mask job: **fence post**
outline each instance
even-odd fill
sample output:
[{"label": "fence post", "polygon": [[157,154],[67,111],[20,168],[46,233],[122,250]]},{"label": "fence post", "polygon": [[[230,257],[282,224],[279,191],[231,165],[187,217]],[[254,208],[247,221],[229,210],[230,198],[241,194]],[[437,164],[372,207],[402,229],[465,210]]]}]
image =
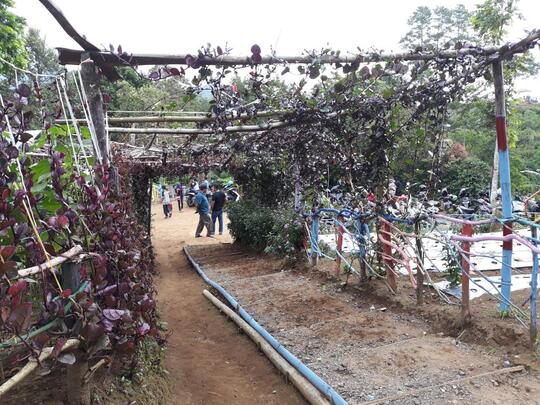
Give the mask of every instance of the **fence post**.
[{"label": "fence post", "polygon": [[382,223],[382,229],[379,234],[379,238],[383,241],[383,261],[385,265],[386,275],[387,280],[388,284],[393,291],[393,292],[397,292],[397,281],[395,275],[394,266],[394,262],[392,257],[391,238],[391,229],[389,223],[385,221],[381,221]]},{"label": "fence post", "polygon": [[[471,318],[470,305],[469,289],[470,266],[469,262],[470,256],[470,252],[471,242],[463,242],[462,245],[463,252],[462,257],[462,264],[461,262],[462,270],[461,278],[462,290],[461,304],[462,314],[462,320],[464,324],[469,323]],[[462,235],[464,236],[471,237],[473,234],[473,226],[470,224],[464,224],[462,228]]]},{"label": "fence post", "polygon": [[[512,200],[511,189],[510,166],[508,147],[506,121],[506,114],[504,88],[503,69],[501,60],[493,62],[493,73],[495,92],[496,122],[496,139],[499,157],[499,174],[501,189],[501,194],[503,218],[504,222],[503,227],[503,237],[512,233]],[[504,299],[500,303],[500,312],[507,312],[509,309],[509,303],[511,299],[512,255],[513,244],[511,240],[507,242],[503,242],[502,265],[501,270],[501,295]]]},{"label": "fence post", "polygon": [[336,275],[339,275],[341,267],[341,255],[343,251],[342,245],[343,247],[344,228],[342,225],[344,218],[343,216],[339,215],[337,218],[338,223],[337,226],[337,242],[336,251],[340,254],[336,255]]},{"label": "fence post", "polygon": [[315,267],[318,263],[319,253],[318,239],[319,227],[319,215],[314,213],[312,216],[311,233],[311,238],[310,242],[311,246],[311,265]]},{"label": "fence post", "polygon": [[81,56],[80,72],[87,98],[90,116],[97,140],[99,151],[102,157],[103,164],[109,164],[109,145],[105,122],[105,116],[103,106],[103,99],[100,87],[100,78],[93,60],[91,60],[88,53],[83,53]]},{"label": "fence post", "polygon": [[[66,380],[67,402],[70,404],[85,404],[89,403],[89,399],[83,388],[83,378],[88,368],[88,364],[86,356],[84,352],[77,350],[74,354],[76,358],[76,362],[66,366]],[[62,289],[70,289],[73,293],[79,289],[81,282],[80,276],[81,262],[75,262],[67,261],[61,265]],[[74,326],[75,322],[69,323],[67,321],[67,325],[70,329]]]},{"label": "fence post", "polygon": [[[530,307],[530,341],[531,349],[534,349],[536,345],[537,335],[537,298],[538,278],[538,274],[539,262],[537,253],[533,252],[532,254],[533,262],[531,278],[531,293],[530,298],[531,302]],[[535,226],[531,226],[531,235],[533,239],[533,243],[536,247],[537,245],[536,241],[537,237],[537,229]]]},{"label": "fence post", "polygon": [[360,234],[362,242],[359,253],[360,257],[360,281],[367,281],[368,277],[367,272],[366,257],[367,259],[367,244],[369,237],[369,229],[367,224],[362,220],[358,219],[359,222]]},{"label": "fence post", "polygon": [[424,276],[422,272],[423,264],[424,261],[423,256],[423,249],[421,239],[419,235],[420,233],[420,221],[416,220],[414,225],[416,248],[417,246],[418,260],[416,278],[417,287],[416,292],[417,301],[417,305],[423,305],[423,290]]}]

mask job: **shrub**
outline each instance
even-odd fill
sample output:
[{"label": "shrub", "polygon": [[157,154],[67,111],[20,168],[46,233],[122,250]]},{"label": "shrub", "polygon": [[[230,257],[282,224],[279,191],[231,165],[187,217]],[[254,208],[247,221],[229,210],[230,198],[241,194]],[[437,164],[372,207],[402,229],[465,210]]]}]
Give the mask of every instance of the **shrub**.
[{"label": "shrub", "polygon": [[478,195],[479,192],[490,187],[491,168],[487,163],[475,158],[467,158],[467,159],[451,162],[441,177],[442,185],[447,187],[450,192],[454,193],[458,193],[461,188],[468,188],[473,196]]},{"label": "shrub", "polygon": [[294,256],[302,247],[305,233],[303,222],[293,209],[288,207],[270,208],[262,206],[251,200],[242,200],[227,205],[227,211],[230,222],[228,226],[231,234],[236,242],[256,250],[288,257]]}]

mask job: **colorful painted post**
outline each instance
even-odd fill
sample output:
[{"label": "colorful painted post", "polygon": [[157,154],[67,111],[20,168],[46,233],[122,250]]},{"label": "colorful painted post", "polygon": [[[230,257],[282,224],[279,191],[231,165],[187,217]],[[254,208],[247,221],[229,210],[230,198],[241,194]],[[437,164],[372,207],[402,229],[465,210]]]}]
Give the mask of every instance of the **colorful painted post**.
[{"label": "colorful painted post", "polygon": [[[470,263],[469,264],[470,254],[470,250],[471,242],[463,242],[462,245],[463,252],[462,255],[462,261],[461,265],[462,269],[461,279],[462,289],[461,305],[462,313],[462,320],[464,324],[469,323],[471,318],[470,306],[469,289],[470,289],[469,285]],[[462,227],[462,235],[470,238],[473,234],[473,226],[470,224],[464,224]]]},{"label": "colorful painted post", "polygon": [[[530,313],[530,340],[531,348],[534,349],[536,345],[537,335],[537,299],[538,277],[539,260],[537,252],[533,252],[533,262],[531,278]],[[535,226],[531,226],[531,235],[533,239],[537,240],[537,229]],[[536,245],[535,241],[532,242]]]},{"label": "colorful painted post", "polygon": [[[512,233],[512,201],[510,171],[510,166],[507,135],[505,102],[502,61],[495,61],[493,64],[493,73],[495,92],[496,122],[496,129],[499,158],[499,174],[501,190],[502,209],[504,225],[503,228],[503,237]],[[511,299],[512,255],[512,239],[507,242],[503,242],[502,266],[501,271],[501,291],[502,299],[499,307],[501,312],[507,312],[509,309],[509,303]]]},{"label": "colorful painted post", "polygon": [[367,224],[362,219],[358,219],[357,225],[359,230],[358,232],[360,236],[361,243],[359,247],[359,253],[358,251],[360,262],[360,281],[366,281],[368,280],[366,260],[367,258],[367,242],[369,238],[369,228]]},{"label": "colorful painted post", "polygon": [[342,224],[344,220],[343,216],[339,215],[337,218],[338,224],[336,225],[337,227],[337,243],[336,250],[340,254],[336,255],[336,274],[339,275],[341,267],[341,255],[343,251],[342,247],[343,245],[344,226]]},{"label": "colorful painted post", "polygon": [[395,275],[394,266],[394,262],[392,257],[391,236],[391,231],[390,224],[385,221],[381,221],[381,226],[382,228],[380,232],[379,237],[383,242],[383,261],[385,265],[386,274],[387,282],[391,289],[395,292],[397,291],[397,281]]},{"label": "colorful painted post", "polygon": [[318,262],[319,254],[318,238],[319,228],[319,214],[314,213],[312,217],[311,232],[311,238],[310,242],[311,248],[311,265],[316,266]]},{"label": "colorful painted post", "polygon": [[422,243],[420,235],[420,221],[416,220],[414,225],[415,239],[417,251],[418,259],[418,263],[416,271],[416,287],[417,305],[423,305],[423,293],[424,275],[422,272],[423,268],[424,258]]}]

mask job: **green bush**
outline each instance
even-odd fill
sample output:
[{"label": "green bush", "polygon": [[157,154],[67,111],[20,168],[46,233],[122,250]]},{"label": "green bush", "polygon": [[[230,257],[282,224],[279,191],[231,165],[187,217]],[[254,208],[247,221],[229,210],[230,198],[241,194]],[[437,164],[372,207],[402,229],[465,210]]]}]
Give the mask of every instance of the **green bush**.
[{"label": "green bush", "polygon": [[228,226],[231,234],[236,242],[261,252],[270,253],[288,257],[293,256],[302,249],[305,232],[302,219],[289,207],[271,208],[261,206],[250,200],[242,200],[238,202],[228,204],[226,209],[230,222]]},{"label": "green bush", "polygon": [[441,176],[441,184],[449,189],[449,191],[457,194],[461,188],[469,188],[473,196],[477,195],[481,191],[487,189],[489,190],[491,179],[491,168],[487,163],[475,158],[468,158],[450,163]]}]

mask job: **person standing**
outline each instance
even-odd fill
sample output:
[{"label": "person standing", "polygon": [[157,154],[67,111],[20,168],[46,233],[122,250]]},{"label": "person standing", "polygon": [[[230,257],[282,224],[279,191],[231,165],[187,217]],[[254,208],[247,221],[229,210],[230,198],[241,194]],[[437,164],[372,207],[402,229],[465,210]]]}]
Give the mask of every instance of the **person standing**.
[{"label": "person standing", "polygon": [[201,237],[201,233],[206,225],[207,231],[207,236],[212,238],[213,230],[211,218],[209,214],[209,204],[208,200],[206,196],[207,188],[205,184],[201,184],[200,189],[197,194],[195,198],[196,206],[197,207],[196,211],[199,215],[199,220],[196,231],[195,237]]},{"label": "person standing", "polygon": [[219,222],[219,234],[223,236],[223,209],[226,201],[226,197],[225,192],[221,191],[218,184],[214,184],[212,187],[212,193],[213,191],[211,208],[212,214],[212,218],[213,230],[215,234],[216,220],[220,221]]},{"label": "person standing", "polygon": [[162,191],[162,201],[165,218],[169,218],[172,216],[171,201],[170,194],[168,190],[167,186],[163,186]]},{"label": "person standing", "polygon": [[175,193],[177,197],[179,211],[182,211],[183,209],[183,198],[184,200],[183,184],[180,182],[176,184],[175,189]]}]

